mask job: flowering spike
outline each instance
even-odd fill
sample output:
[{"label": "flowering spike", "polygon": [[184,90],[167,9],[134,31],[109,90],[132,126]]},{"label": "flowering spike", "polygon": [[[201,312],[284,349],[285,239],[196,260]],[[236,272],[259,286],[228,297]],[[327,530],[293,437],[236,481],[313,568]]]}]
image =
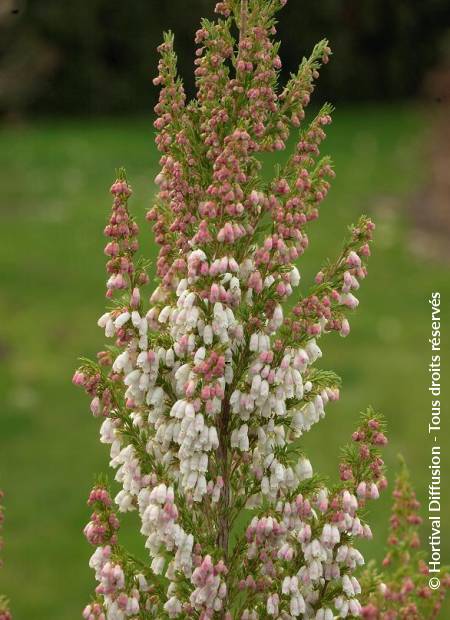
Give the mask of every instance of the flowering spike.
[{"label": "flowering spike", "polygon": [[441,572],[440,589],[433,590],[429,587],[430,573],[424,561],[425,554],[422,550],[418,530],[422,520],[419,514],[420,506],[410,480],[409,472],[403,458],[399,456],[400,470],[396,478],[393,494],[393,502],[388,541],[388,551],[383,561],[382,573],[377,573],[372,564],[362,577],[367,584],[365,602],[362,611],[362,617],[368,620],[389,620],[394,617],[403,620],[432,620],[437,618],[446,592],[450,585],[450,575],[447,568],[443,568]]},{"label": "flowering spike", "polygon": [[[349,333],[347,313],[358,305],[354,294],[367,272],[365,264],[374,225],[367,217],[360,218],[337,260],[322,267],[306,296],[298,295],[290,311],[286,303],[301,282],[297,261],[308,247],[307,225],[316,218],[334,175],[330,159],[319,152],[333,110],[327,103],[307,125],[303,116],[321,66],[331,54],[327,41],[320,42],[283,89],[278,87],[281,68],[274,15],[286,3],[281,0],[226,0],[216,5],[217,21],[203,20],[196,36],[196,99],[186,104],[170,33],[164,38],[156,83],[161,86],[155,124],[161,169],[155,180],[159,191],[146,219],[152,222],[159,253],[156,266],[158,284],[147,303],[141,286],[148,280],[144,263],[136,261],[137,227],[127,207],[131,189],[122,170],[112,188],[114,202],[108,227],[108,292],[122,292],[98,323],[113,344],[100,351],[95,362],[83,360],[72,381],[88,391],[93,415],[101,419],[100,441],[111,446],[111,462],[120,489],[112,501],[101,481],[89,496],[93,514],[84,532],[96,549],[90,561],[98,582],[95,600],[85,609],[84,618],[152,617],[209,620],[259,620],[263,618],[342,618],[361,615],[361,586],[354,572],[364,561],[355,541],[372,535],[360,512],[370,499],[376,499],[386,483],[380,449],[387,442],[381,417],[368,409],[340,460],[340,481],[333,486],[315,472],[302,447],[302,436],[324,417],[327,404],[339,398],[340,380],[335,373],[317,368],[320,335],[333,331]],[[119,512],[137,512],[149,559],[140,564],[117,543],[118,520],[113,502]],[[292,127],[300,129],[294,152],[266,183],[260,173],[260,154],[284,149]]]},{"label": "flowering spike", "polygon": [[174,51],[174,35],[170,32],[164,33],[164,42],[157,48],[161,56],[158,68],[159,74],[153,81],[154,84],[162,87],[160,93],[159,101],[155,108],[155,111],[158,117],[154,124],[155,128],[160,132],[157,141],[157,146],[162,152],[166,152],[172,143],[173,133],[179,125],[178,116],[184,107],[185,101],[184,89],[181,81],[177,74],[177,57]]},{"label": "flowering spike", "polygon": [[119,169],[116,180],[111,187],[110,193],[114,196],[110,220],[104,231],[105,236],[109,239],[104,251],[109,258],[107,265],[108,276],[106,297],[111,297],[115,291],[129,288],[134,280],[135,272],[133,257],[138,247],[137,237],[138,229],[128,210],[128,200],[133,191],[127,181],[124,169]]}]

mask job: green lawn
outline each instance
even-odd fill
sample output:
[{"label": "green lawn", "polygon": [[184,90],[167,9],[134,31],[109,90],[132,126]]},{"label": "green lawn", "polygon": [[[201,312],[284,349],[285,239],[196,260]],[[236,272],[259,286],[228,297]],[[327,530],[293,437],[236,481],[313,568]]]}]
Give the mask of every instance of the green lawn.
[{"label": "green lawn", "polygon": [[[0,575],[0,590],[10,595],[16,620],[72,620],[78,617],[95,584],[87,563],[91,550],[80,533],[89,514],[85,502],[94,474],[106,469],[108,451],[98,443],[98,422],[90,416],[87,398],[70,384],[78,355],[94,355],[104,341],[95,321],[104,310],[104,264],[102,231],[110,205],[108,190],[116,167],[124,165],[135,191],[132,206],[142,224],[141,245],[147,254],[155,255],[151,234],[142,217],[153,196],[158,157],[153,145],[151,120],[127,120],[40,123],[0,131],[2,181],[0,262],[2,273],[0,352],[0,387],[2,396],[0,434],[0,486],[6,491],[5,566]],[[414,256],[409,248],[408,204],[426,172],[420,150],[424,121],[414,107],[400,106],[338,109],[325,148],[334,158],[337,175],[334,186],[323,206],[321,220],[311,226],[311,246],[301,266],[304,284],[309,282],[324,258],[337,254],[347,227],[362,211],[374,217],[378,225],[369,277],[361,289],[360,307],[352,322],[352,333],[346,341],[330,335],[323,343],[325,367],[335,369],[344,379],[340,403],[328,405],[328,416],[304,440],[314,467],[335,476],[339,446],[348,440],[359,411],[370,404],[387,414],[391,441],[386,451],[392,481],[398,451],[408,460],[420,498],[426,500],[430,443],[427,436],[429,303],[430,290],[440,290],[445,304],[450,291],[449,268]],[[389,493],[372,508],[376,540],[364,550],[378,558],[382,557],[388,517]],[[133,515],[125,526],[124,538],[137,550],[141,542],[133,533]],[[450,547],[449,530],[443,537],[447,558]],[[450,513],[448,494],[442,515]],[[450,343],[447,329],[444,345]]]}]

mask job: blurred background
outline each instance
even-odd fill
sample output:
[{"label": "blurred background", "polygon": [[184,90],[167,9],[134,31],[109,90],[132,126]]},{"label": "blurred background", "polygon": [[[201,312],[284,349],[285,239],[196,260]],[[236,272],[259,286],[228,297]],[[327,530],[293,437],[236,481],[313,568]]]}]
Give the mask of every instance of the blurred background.
[{"label": "blurred background", "polygon": [[[70,384],[78,356],[94,356],[104,340],[95,322],[104,309],[104,266],[102,230],[111,204],[108,190],[117,167],[124,164],[134,189],[133,207],[141,226],[141,247],[149,257],[155,256],[154,240],[143,216],[152,200],[158,157],[153,143],[152,110],[157,93],[150,80],[156,74],[156,49],[163,29],[172,28],[188,92],[192,93],[193,35],[202,16],[212,17],[213,0],[131,0],[125,3],[95,0],[77,2],[0,0],[0,166],[1,174],[0,313],[0,488],[5,489],[4,567],[0,573],[0,591],[11,597],[15,620],[70,620],[78,618],[95,585],[87,564],[91,551],[81,533],[90,513],[85,503],[94,475],[107,469],[108,451],[98,443],[98,422],[90,416],[87,398]],[[280,15],[281,52],[286,76],[321,37],[328,36],[335,55],[322,73],[313,105],[329,100],[337,107],[324,151],[332,154],[337,176],[318,223],[310,228],[311,246],[300,266],[306,287],[324,259],[337,254],[348,226],[364,211],[378,223],[373,253],[349,339],[330,336],[323,342],[323,366],[334,369],[344,378],[340,403],[329,405],[326,419],[305,437],[305,446],[315,468],[335,477],[340,446],[348,440],[360,411],[370,404],[387,415],[391,441],[386,451],[391,489],[399,451],[407,458],[420,500],[426,501],[430,447],[427,431],[429,408],[428,377],[431,290],[441,290],[444,316],[449,317],[450,273],[450,20],[447,0],[292,0]],[[364,548],[367,555],[382,559],[386,537],[390,492],[371,509],[375,541]],[[123,540],[144,558],[143,540],[138,538],[134,514],[123,523]],[[443,471],[448,473],[448,371],[444,382],[443,438],[447,437]],[[443,560],[449,559],[450,531],[443,531]],[[450,331],[443,322],[443,355],[450,345]],[[449,494],[445,483],[442,516],[450,514]]]}]

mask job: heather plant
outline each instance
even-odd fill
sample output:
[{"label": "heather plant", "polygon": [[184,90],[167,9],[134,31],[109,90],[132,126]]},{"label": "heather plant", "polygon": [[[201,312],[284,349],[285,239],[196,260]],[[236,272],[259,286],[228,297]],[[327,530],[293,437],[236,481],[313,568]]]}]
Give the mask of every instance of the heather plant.
[{"label": "heather plant", "polygon": [[440,589],[431,589],[429,585],[430,574],[428,566],[425,561],[425,554],[422,549],[418,530],[422,520],[419,512],[420,506],[410,480],[410,476],[405,463],[401,458],[401,468],[397,476],[393,493],[393,502],[388,541],[388,549],[379,572],[373,562],[364,573],[362,579],[366,601],[362,609],[362,616],[368,620],[432,620],[438,617],[446,591],[450,585],[450,576],[447,569],[443,567]]},{"label": "heather plant", "polygon": [[[332,109],[326,104],[307,125],[304,116],[321,66],[331,56],[327,41],[321,41],[283,88],[277,86],[281,64],[275,39],[275,13],[286,3],[282,0],[231,0],[217,4],[218,21],[204,20],[196,36],[196,98],[188,103],[176,67],[172,34],[165,35],[156,83],[161,89],[155,124],[161,169],[155,180],[160,190],[148,215],[160,250],[156,264],[157,285],[147,302],[148,264],[138,256],[138,227],[127,205],[133,191],[122,169],[111,187],[113,205],[106,233],[108,311],[97,322],[113,343],[98,354],[97,362],[84,360],[74,376],[74,383],[84,387],[91,399],[91,412],[102,420],[101,441],[111,446],[111,463],[120,488],[113,501],[106,481],[99,481],[88,498],[93,512],[84,534],[95,549],[90,561],[98,583],[93,601],[83,610],[84,619],[165,618],[242,620],[308,618],[323,620],[361,615],[361,587],[354,573],[364,562],[356,541],[373,535],[364,517],[368,500],[376,499],[386,483],[380,449],[387,442],[382,417],[368,408],[341,457],[338,482],[330,483],[314,472],[300,440],[324,415],[326,405],[339,397],[340,378],[334,373],[315,366],[322,354],[318,339],[333,331],[347,337],[350,329],[347,316],[359,303],[354,294],[367,273],[365,264],[374,226],[368,217],[360,217],[335,261],[326,263],[303,294],[299,290],[300,274],[296,263],[308,247],[307,227],[316,219],[334,174],[329,158],[319,154]],[[119,542],[119,514],[137,511],[149,561],[136,560]],[[261,173],[261,154],[284,150],[291,130],[298,132],[293,152],[267,183]]]}]

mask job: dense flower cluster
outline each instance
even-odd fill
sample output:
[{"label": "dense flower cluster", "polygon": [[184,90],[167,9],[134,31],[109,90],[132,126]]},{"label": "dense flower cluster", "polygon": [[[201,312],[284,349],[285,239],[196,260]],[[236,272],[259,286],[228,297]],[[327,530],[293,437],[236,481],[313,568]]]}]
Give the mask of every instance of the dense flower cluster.
[{"label": "dense flower cluster", "polygon": [[[319,43],[282,90],[276,85],[281,64],[275,39],[275,13],[286,3],[282,0],[228,0],[217,5],[218,21],[203,21],[197,36],[196,76],[197,98],[187,104],[176,66],[172,35],[165,36],[156,82],[161,88],[155,124],[161,167],[155,204],[148,214],[160,250],[156,264],[158,284],[147,303],[143,288],[148,280],[144,264],[136,261],[138,228],[127,207],[132,190],[122,170],[112,187],[113,207],[107,228],[107,297],[115,300],[98,322],[111,342],[94,363],[85,361],[74,375],[74,383],[84,387],[91,399],[91,412],[102,419],[101,442],[110,445],[111,462],[120,489],[113,502],[122,513],[136,510],[150,559],[144,564],[129,555],[117,542],[118,519],[105,487],[95,487],[89,501],[95,511],[84,533],[96,549],[90,561],[98,582],[95,601],[84,609],[85,619],[158,618],[248,620],[305,618],[323,620],[360,616],[361,587],[354,573],[364,562],[355,542],[372,534],[360,510],[386,486],[379,448],[387,442],[380,417],[369,409],[341,459],[339,484],[326,486],[302,451],[301,437],[325,415],[326,404],[339,398],[339,377],[314,365],[322,355],[318,338],[332,331],[349,334],[348,314],[359,304],[355,294],[367,272],[365,265],[374,225],[362,216],[336,260],[321,269],[306,294],[299,293],[300,274],[296,262],[308,247],[307,226],[316,219],[334,173],[329,158],[320,156],[320,147],[331,119],[331,106],[324,106],[306,127],[303,119],[321,64],[328,61],[330,50],[326,41]],[[259,154],[284,150],[291,129],[299,128],[295,149],[268,183],[261,174]]]},{"label": "dense flower cluster", "polygon": [[409,473],[404,462],[397,477],[393,494],[393,504],[388,541],[388,551],[383,561],[381,573],[378,574],[374,566],[370,566],[363,578],[367,585],[367,591],[372,593],[368,596],[362,609],[362,617],[368,620],[432,620],[438,617],[446,592],[450,585],[450,575],[445,568],[441,570],[440,589],[432,589],[429,585],[430,574],[421,545],[418,530],[422,520],[419,514],[420,505],[410,481]]},{"label": "dense flower cluster", "polygon": [[[0,620],[12,620],[12,615],[9,609],[9,603],[5,596],[0,595]],[[2,527],[4,518],[3,506],[0,503],[0,528]],[[0,536],[0,551],[3,545],[3,541]],[[0,502],[3,497],[3,491],[0,490]],[[1,559],[0,564],[1,566]]]},{"label": "dense flower cluster", "polygon": [[147,580],[145,566],[141,573],[136,568],[136,563],[119,544],[117,535],[120,525],[114,505],[109,492],[103,484],[99,484],[92,489],[87,504],[94,509],[91,519],[85,528],[84,533],[89,543],[97,547],[90,561],[90,566],[94,569],[98,583],[95,600],[84,608],[83,615],[84,620],[94,620],[119,619],[131,617],[137,617],[139,611],[151,611],[153,607],[152,597],[158,585],[154,583],[150,585]]},{"label": "dense flower cluster", "polygon": [[[369,525],[360,518],[359,509],[363,508],[367,499],[377,499],[379,489],[384,488],[383,464],[378,448],[382,434],[380,418],[370,410],[363,416],[361,426],[354,436],[354,442],[363,436],[368,449],[363,461],[360,465],[355,457],[355,445],[347,446],[341,465],[341,484],[329,489],[321,485],[313,485],[303,493],[292,493],[277,501],[270,516],[254,517],[246,531],[248,550],[240,574],[239,591],[256,593],[258,589],[265,591],[275,588],[267,600],[266,612],[269,617],[282,618],[298,617],[322,619],[360,615],[361,607],[358,598],[362,588],[352,573],[365,562],[353,542],[359,537],[371,539],[372,535]],[[304,468],[305,478],[311,480],[312,471]],[[244,617],[251,617],[251,611],[247,608]]]}]

